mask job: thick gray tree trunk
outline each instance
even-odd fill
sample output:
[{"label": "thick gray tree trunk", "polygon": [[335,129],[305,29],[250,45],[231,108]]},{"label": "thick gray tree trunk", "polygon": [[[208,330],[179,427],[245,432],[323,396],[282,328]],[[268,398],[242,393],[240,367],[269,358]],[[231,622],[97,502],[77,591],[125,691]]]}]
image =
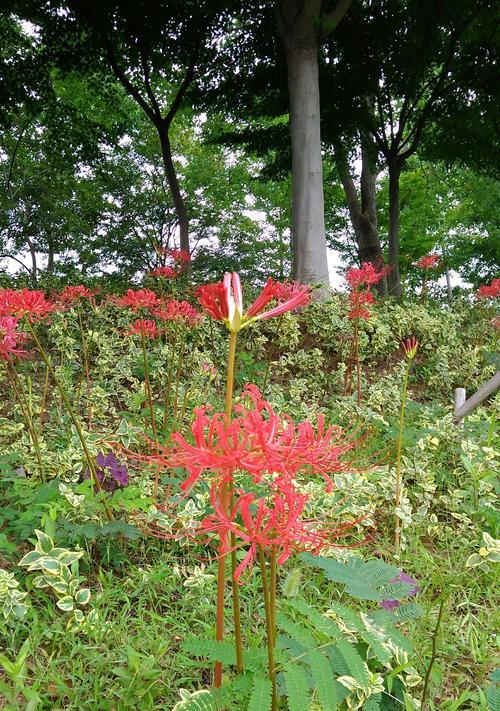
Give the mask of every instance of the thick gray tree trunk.
[{"label": "thick gray tree trunk", "polygon": [[318,53],[321,40],[334,29],[346,12],[351,0],[338,0],[329,11],[324,12],[322,0],[277,0],[276,7],[279,35],[286,53],[290,110],[290,129],[292,152],[292,224],[293,270],[294,278],[305,283],[320,283],[328,288],[329,279],[325,230],[322,159],[320,127],[320,109]]},{"label": "thick gray tree trunk", "polygon": [[306,48],[294,48],[287,51],[288,81],[290,108],[290,130],[292,150],[292,233],[294,278],[303,283],[321,283],[328,286],[329,282],[324,216],[323,178],[320,127],[320,110],[317,45]]}]

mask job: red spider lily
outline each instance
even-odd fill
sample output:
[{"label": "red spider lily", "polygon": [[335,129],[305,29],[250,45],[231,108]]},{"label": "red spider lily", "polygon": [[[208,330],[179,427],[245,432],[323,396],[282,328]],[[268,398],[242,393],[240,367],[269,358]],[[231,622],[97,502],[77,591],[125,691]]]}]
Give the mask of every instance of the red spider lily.
[{"label": "red spider lily", "polygon": [[374,303],[374,296],[369,290],[361,291],[354,290],[350,292],[349,297],[350,308],[348,316],[349,319],[366,319],[370,318],[371,314],[369,307]]},{"label": "red spider lily", "polygon": [[19,317],[7,316],[0,316],[0,359],[11,361],[13,356],[25,356],[27,352],[21,349],[19,346],[27,340],[27,333],[16,331],[19,321]]},{"label": "red spider lily", "polygon": [[181,263],[190,261],[191,257],[188,251],[181,249],[170,248],[166,250],[166,254],[173,259],[174,263],[175,262]]},{"label": "red spider lily", "polygon": [[155,322],[151,320],[145,320],[137,319],[130,327],[128,331],[126,331],[124,335],[143,335],[148,338],[153,339],[159,335],[159,331]]},{"label": "red spider lily", "polygon": [[358,289],[363,286],[369,286],[374,285],[380,282],[384,276],[386,276],[389,270],[387,268],[383,268],[379,271],[377,271],[374,265],[368,262],[364,262],[360,268],[352,268],[347,271],[346,275],[346,279],[351,289]]},{"label": "red spider lily", "polygon": [[164,267],[159,267],[149,272],[149,276],[154,277],[173,278],[179,276],[180,272],[176,269],[170,266],[162,266]]},{"label": "red spider lily", "polygon": [[235,411],[237,416],[228,423],[222,412],[208,416],[206,407],[195,409],[195,418],[191,428],[193,443],[188,442],[179,432],[172,435],[172,446],[165,448],[159,447],[157,453],[148,457],[163,467],[187,469],[188,478],[180,487],[188,492],[206,471],[216,478],[226,477],[239,470],[247,471],[257,484],[267,472],[272,478],[271,485],[278,489],[287,486],[288,481],[300,473],[321,476],[325,482],[327,491],[332,491],[333,483],[329,473],[346,470],[347,464],[340,459],[355,446],[347,440],[341,427],[325,427],[324,417],[319,415],[316,431],[308,421],[296,424],[289,418],[281,418],[275,413],[270,404],[262,399],[256,386],[250,386],[243,394],[251,399],[252,407],[236,406]]},{"label": "red spider lily", "polygon": [[415,266],[420,269],[427,270],[436,268],[439,265],[440,259],[439,255],[435,254],[429,254],[422,257],[416,262]]},{"label": "red spider lily", "polygon": [[484,285],[480,287],[476,292],[476,297],[480,299],[494,299],[500,297],[500,278],[497,278],[492,281],[490,285]]},{"label": "red spider lily", "polygon": [[130,308],[134,311],[143,308],[151,308],[156,306],[159,304],[159,300],[156,294],[152,291],[148,289],[140,289],[138,290],[128,289],[125,295],[118,297],[111,297],[110,302],[116,305]]},{"label": "red spider lily", "polygon": [[275,284],[275,299],[280,303],[288,301],[304,291],[304,290],[309,294],[309,287],[299,282],[281,282],[277,281]]},{"label": "red spider lily", "polygon": [[67,285],[60,293],[55,295],[56,300],[61,304],[67,306],[84,299],[88,299],[94,296],[96,292],[82,285],[73,286]]},{"label": "red spider lily", "polygon": [[187,324],[194,325],[200,321],[202,317],[198,311],[186,301],[179,301],[174,299],[166,302],[162,302],[158,307],[152,309],[152,314],[164,321],[181,321]]},{"label": "red spider lily", "polygon": [[227,271],[222,282],[202,286],[198,288],[196,296],[203,309],[215,319],[223,321],[230,331],[236,332],[245,326],[258,319],[268,319],[282,314],[308,303],[309,297],[307,286],[301,288],[297,286],[295,294],[289,299],[266,312],[262,313],[264,309],[275,296],[279,290],[278,285],[270,278],[264,287],[261,293],[249,308],[244,313],[243,308],[243,293],[239,276],[235,271],[231,274]]},{"label": "red spider lily", "polygon": [[8,289],[0,290],[0,315],[28,316],[30,321],[43,318],[58,309],[55,303],[47,299],[45,295],[42,291],[23,288],[19,291]]},{"label": "red spider lily", "polygon": [[414,336],[412,339],[408,338],[402,345],[405,355],[409,361],[415,358],[419,345],[418,341]]}]

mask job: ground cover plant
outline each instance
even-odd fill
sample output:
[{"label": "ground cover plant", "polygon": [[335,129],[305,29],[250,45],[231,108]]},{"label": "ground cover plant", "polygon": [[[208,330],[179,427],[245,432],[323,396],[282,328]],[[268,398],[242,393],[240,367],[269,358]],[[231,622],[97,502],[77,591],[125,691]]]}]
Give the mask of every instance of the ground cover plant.
[{"label": "ground cover plant", "polygon": [[131,708],[276,710],[281,709],[497,709],[499,685],[494,659],[497,628],[496,565],[499,559],[497,496],[498,437],[495,428],[498,394],[482,405],[459,426],[453,420],[453,388],[476,389],[495,372],[497,281],[450,305],[429,298],[378,301],[367,287],[376,283],[376,272],[369,264],[346,275],[353,292],[318,303],[310,286],[270,280],[259,290],[228,272],[222,281],[193,288],[183,270],[183,253],[174,251],[169,265],[145,277],[144,283],[116,295],[78,285],[51,292],[7,288],[0,291],[0,374],[5,395],[0,410],[0,667],[0,696],[4,708],[119,709]]}]

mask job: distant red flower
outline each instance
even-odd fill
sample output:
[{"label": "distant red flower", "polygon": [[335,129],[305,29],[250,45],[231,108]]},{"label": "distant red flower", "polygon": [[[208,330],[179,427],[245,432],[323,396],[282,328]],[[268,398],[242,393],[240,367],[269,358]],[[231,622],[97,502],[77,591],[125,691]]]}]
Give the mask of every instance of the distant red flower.
[{"label": "distant red flower", "polygon": [[436,268],[439,265],[440,259],[439,255],[435,254],[429,254],[424,256],[423,256],[416,262],[415,266],[420,269],[427,270]]},{"label": "distant red flower", "polygon": [[388,272],[387,268],[382,268],[379,272],[372,263],[364,262],[360,268],[352,268],[347,271],[346,275],[346,279],[351,289],[358,289],[364,286],[370,286],[379,283]]},{"label": "distant red flower", "polygon": [[170,257],[176,262],[180,263],[185,262],[189,262],[191,258],[190,254],[186,250],[180,249],[171,248],[165,251],[169,257]]},{"label": "distant red flower", "polygon": [[230,331],[238,331],[243,327],[258,319],[269,319],[308,303],[309,297],[307,286],[296,287],[294,296],[266,312],[262,311],[279,294],[281,285],[277,285],[270,277],[258,297],[244,313],[243,308],[243,294],[239,275],[235,272],[231,273],[227,272],[221,282],[202,286],[198,288],[196,296],[203,309],[215,319],[223,321]]},{"label": "distant red flower", "polygon": [[350,292],[349,297],[350,311],[349,309],[348,319],[366,319],[370,318],[371,314],[369,307],[373,304],[375,300],[373,295],[369,290],[363,291],[354,290]]},{"label": "distant red flower", "polygon": [[149,272],[149,276],[153,277],[172,278],[177,277],[180,272],[176,269],[170,266],[162,266],[164,267],[159,267]]},{"label": "distant red flower", "polygon": [[476,297],[480,299],[494,299],[500,297],[500,278],[496,278],[488,285],[484,285],[479,288],[476,293]]},{"label": "distant red flower", "polygon": [[500,316],[495,316],[491,321],[492,326],[496,329],[500,329]]},{"label": "distant red flower", "polygon": [[125,295],[118,297],[111,297],[110,300],[114,305],[131,308],[133,311],[143,308],[151,308],[156,306],[159,304],[159,300],[156,294],[152,291],[148,289],[140,289],[138,290],[128,289]]},{"label": "distant red flower", "polygon": [[30,290],[25,288],[19,291],[8,289],[0,290],[0,315],[5,315],[28,316],[30,320],[35,320],[43,318],[55,311],[57,307],[55,303],[47,299],[44,293],[38,290]]},{"label": "distant red flower", "polygon": [[413,360],[417,352],[419,345],[418,340],[414,337],[405,341],[402,345],[405,355],[409,360]]},{"label": "distant red flower", "polygon": [[0,316],[0,358],[9,361],[15,356],[21,356],[26,355],[26,351],[22,350],[21,346],[27,339],[27,333],[17,331],[17,327],[19,322],[19,317],[9,316]]},{"label": "distant red flower", "polygon": [[160,303],[158,307],[152,309],[152,313],[160,319],[164,321],[176,321],[183,322],[187,324],[194,325],[199,322],[202,316],[189,302],[172,299],[172,300]]},{"label": "distant red flower", "polygon": [[83,285],[72,286],[68,284],[60,293],[55,295],[55,297],[60,304],[68,306],[76,302],[93,297],[96,292],[87,288]]},{"label": "distant red flower", "polygon": [[137,319],[134,323],[130,325],[129,330],[125,332],[125,335],[143,335],[148,338],[153,339],[157,337],[159,333],[157,326],[155,322],[151,320],[145,320]]}]

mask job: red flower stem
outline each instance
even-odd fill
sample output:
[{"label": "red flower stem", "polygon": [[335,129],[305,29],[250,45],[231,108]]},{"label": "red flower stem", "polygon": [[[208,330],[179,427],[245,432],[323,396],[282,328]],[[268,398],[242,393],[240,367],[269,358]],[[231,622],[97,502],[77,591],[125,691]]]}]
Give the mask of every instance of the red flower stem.
[{"label": "red flower stem", "polygon": [[[150,422],[155,443],[158,444],[158,438],[155,420],[151,389],[146,341],[144,329],[141,326],[141,340],[143,356],[144,370],[144,377],[146,396],[148,401],[148,405],[150,416]],[[153,500],[156,500],[158,491],[159,473],[159,469],[157,469],[154,482],[153,491]]]},{"label": "red flower stem", "polygon": [[88,426],[90,432],[92,425],[92,418],[93,412],[91,396],[91,389],[90,374],[88,358],[88,349],[87,342],[84,330],[82,317],[80,307],[77,305],[77,311],[80,330],[81,334],[82,352],[83,365],[85,374],[87,395],[88,413]]},{"label": "red flower stem", "polygon": [[271,600],[270,590],[268,586],[265,556],[263,547],[259,545],[258,551],[262,581],[263,594],[265,611],[268,658],[268,672],[272,687],[272,702],[271,711],[277,711],[277,705],[276,670],[274,655],[274,646],[275,630],[273,626],[273,620],[275,616],[275,599]]},{"label": "red flower stem", "polygon": [[273,636],[273,645],[275,648],[276,640],[276,595],[277,573],[277,552],[274,546],[271,548],[270,559],[270,602],[271,624]]},{"label": "red flower stem", "polygon": [[361,374],[360,370],[359,349],[358,319],[359,318],[354,318],[354,337],[355,353],[357,376],[357,403],[360,407],[361,399]]},{"label": "red flower stem", "polygon": [[31,415],[29,406],[24,397],[19,377],[13,365],[10,368],[8,361],[6,364],[6,371],[17,399],[31,437],[35,451],[40,471],[40,476],[42,483],[46,482],[39,441],[37,433],[33,424],[33,420]]},{"label": "red flower stem", "polygon": [[[58,389],[68,414],[75,428],[84,452],[95,487],[99,494],[101,491],[101,486],[97,474],[95,464],[89,451],[86,442],[80,423],[74,412],[65,390],[61,383],[57,377],[46,352],[37,336],[29,319],[26,317],[25,321],[32,337],[54,383]],[[104,500],[104,506],[107,517],[109,521],[113,520],[113,514]]]},{"label": "red flower stem", "polygon": [[184,327],[183,330],[179,348],[178,356],[178,360],[176,373],[175,388],[175,392],[173,406],[173,416],[175,422],[177,418],[178,398],[179,393],[180,379],[184,363],[184,357],[186,341],[186,330]]},{"label": "red flower stem", "polygon": [[[401,493],[401,463],[402,445],[405,413],[407,394],[407,388],[411,364],[411,360],[408,358],[406,366],[402,394],[402,399],[400,413],[398,438],[397,442],[396,463],[395,499],[395,507],[396,511],[400,507]],[[399,516],[396,512],[395,526],[395,547],[396,555],[400,555],[400,533],[401,521]]]}]

